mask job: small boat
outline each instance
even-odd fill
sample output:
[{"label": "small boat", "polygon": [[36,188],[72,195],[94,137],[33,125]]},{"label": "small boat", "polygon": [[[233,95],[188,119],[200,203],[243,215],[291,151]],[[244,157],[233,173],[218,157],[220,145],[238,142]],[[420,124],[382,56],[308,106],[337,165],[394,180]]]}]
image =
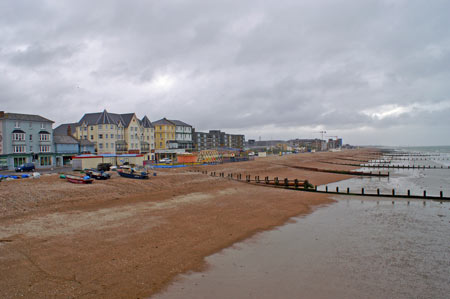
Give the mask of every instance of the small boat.
[{"label": "small boat", "polygon": [[91,169],[90,170],[86,170],[85,173],[92,178],[99,180],[105,180],[110,179],[110,175],[107,173],[103,171],[99,171]]},{"label": "small boat", "polygon": [[93,181],[93,179],[88,176],[84,177],[82,177],[71,175],[65,175],[66,180],[69,182],[77,184],[91,184]]},{"label": "small boat", "polygon": [[136,179],[147,179],[149,178],[147,172],[145,171],[138,171],[132,168],[121,168],[123,169],[118,169],[117,172],[121,177]]}]

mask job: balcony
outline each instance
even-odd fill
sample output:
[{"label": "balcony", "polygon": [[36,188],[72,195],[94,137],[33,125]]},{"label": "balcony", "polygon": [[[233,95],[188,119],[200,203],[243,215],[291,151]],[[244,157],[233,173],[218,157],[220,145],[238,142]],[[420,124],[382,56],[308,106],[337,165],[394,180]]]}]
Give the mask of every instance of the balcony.
[{"label": "balcony", "polygon": [[116,140],[116,152],[119,153],[127,153],[128,151],[128,146],[126,142],[122,140],[118,140],[117,142]]},{"label": "balcony", "polygon": [[141,153],[148,153],[150,150],[150,144],[148,142],[142,141],[140,143],[141,149]]}]

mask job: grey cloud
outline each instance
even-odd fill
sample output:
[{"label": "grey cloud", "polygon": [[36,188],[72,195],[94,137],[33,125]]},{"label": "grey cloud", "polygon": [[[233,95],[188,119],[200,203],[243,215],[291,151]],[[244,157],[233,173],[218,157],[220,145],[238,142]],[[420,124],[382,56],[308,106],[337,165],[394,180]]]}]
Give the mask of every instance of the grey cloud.
[{"label": "grey cloud", "polygon": [[[260,128],[271,128],[268,134],[288,138],[294,128],[309,138],[308,131],[320,127],[348,137],[352,143],[366,143],[368,137],[350,130],[367,127],[375,139],[369,143],[389,143],[396,140],[391,135],[415,125],[421,133],[443,127],[450,132],[450,124],[447,119],[448,108],[431,111],[416,111],[378,119],[367,116],[363,111],[378,109],[386,105],[408,106],[413,103],[449,103],[450,85],[450,38],[448,34],[450,4],[444,1],[359,1],[355,0],[297,1],[208,1],[204,0],[142,1],[11,1],[0,3],[0,75],[0,97],[3,110],[21,112],[33,111],[60,122],[76,122],[84,113],[107,109],[114,112],[136,112],[140,115],[146,114],[153,120],[166,116],[187,121],[200,130],[223,128],[255,138],[261,134],[263,138],[276,137],[264,135]],[[437,139],[430,140],[422,136],[427,143],[440,143]]]}]

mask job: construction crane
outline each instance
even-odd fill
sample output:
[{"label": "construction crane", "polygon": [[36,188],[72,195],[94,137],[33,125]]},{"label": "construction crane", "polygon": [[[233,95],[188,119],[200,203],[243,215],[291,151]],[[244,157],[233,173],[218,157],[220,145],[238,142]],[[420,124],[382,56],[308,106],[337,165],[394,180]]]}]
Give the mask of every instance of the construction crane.
[{"label": "construction crane", "polygon": [[324,140],[323,136],[324,138],[324,134],[328,133],[327,132],[323,130],[321,131],[315,132],[317,133],[321,133],[322,138],[320,139],[323,140]]}]

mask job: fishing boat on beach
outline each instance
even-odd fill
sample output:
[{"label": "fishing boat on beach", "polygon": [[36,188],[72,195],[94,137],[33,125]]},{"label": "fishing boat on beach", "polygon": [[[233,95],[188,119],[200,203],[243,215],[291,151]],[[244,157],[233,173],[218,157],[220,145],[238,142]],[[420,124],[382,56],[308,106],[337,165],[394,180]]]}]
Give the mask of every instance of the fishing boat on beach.
[{"label": "fishing boat on beach", "polygon": [[88,176],[84,177],[81,177],[73,175],[65,175],[66,180],[69,182],[77,184],[91,184],[93,181],[93,179]]},{"label": "fishing boat on beach", "polygon": [[147,172],[144,170],[140,170],[133,168],[119,168],[121,169],[117,169],[117,173],[122,177],[136,179],[147,179],[149,178]]},{"label": "fishing boat on beach", "polygon": [[101,180],[106,180],[111,178],[111,176],[107,173],[103,171],[99,171],[94,169],[88,169],[90,170],[85,170],[85,173],[89,176],[94,179]]}]

